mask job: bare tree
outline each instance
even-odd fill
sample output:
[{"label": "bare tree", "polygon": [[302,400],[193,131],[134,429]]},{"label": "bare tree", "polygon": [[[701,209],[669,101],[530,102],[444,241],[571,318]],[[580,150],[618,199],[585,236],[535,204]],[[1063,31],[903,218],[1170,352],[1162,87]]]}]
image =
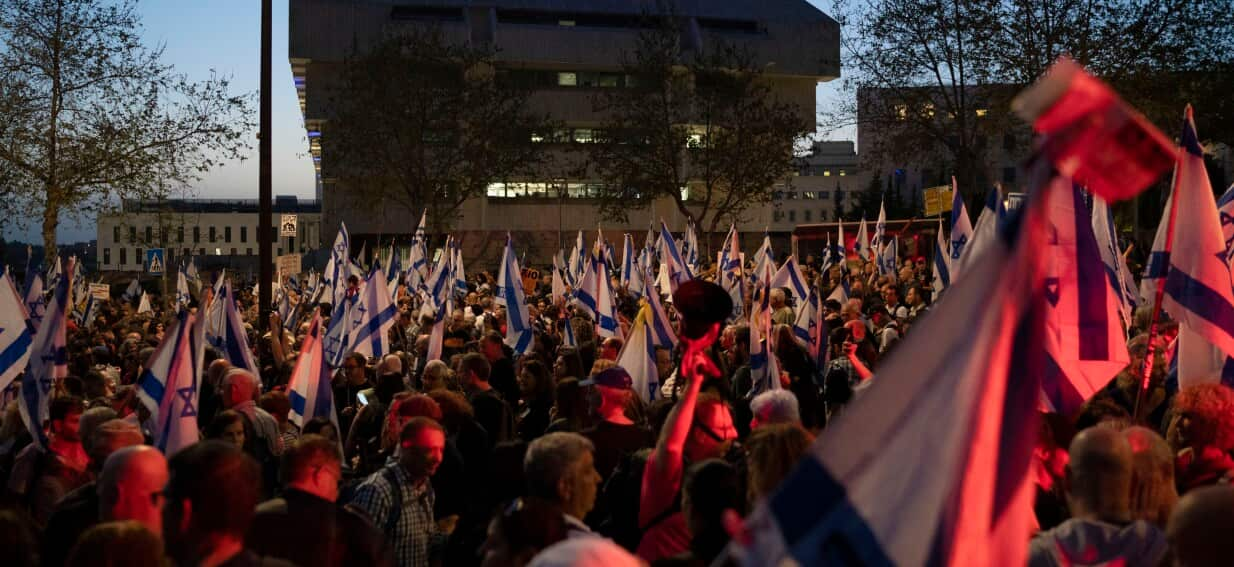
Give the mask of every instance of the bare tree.
[{"label": "bare tree", "polygon": [[393,203],[413,213],[427,209],[431,230],[439,234],[451,226],[463,202],[485,194],[488,183],[529,174],[550,158],[543,145],[532,143],[533,133],[543,137],[552,127],[546,116],[529,112],[527,102],[530,92],[509,83],[494,62],[494,50],[487,45],[450,43],[436,27],[403,30],[351,57],[331,103],[332,110],[323,135],[323,153],[331,166],[327,174],[342,183],[357,197],[351,202],[358,207],[379,207]]},{"label": "bare tree", "polygon": [[45,249],[55,251],[57,226],[64,215],[81,217],[121,198],[158,197],[165,187],[189,183],[224,160],[240,158],[249,145],[243,135],[251,130],[250,96],[231,94],[228,79],[216,76],[194,83],[162,62],[162,47],[148,48],[139,42],[140,23],[132,0],[113,2],[97,0],[0,0],[0,127],[0,170],[8,173],[0,193],[4,200],[40,216]]},{"label": "bare tree", "polygon": [[657,198],[670,198],[679,212],[707,232],[715,233],[722,220],[736,221],[748,208],[771,200],[771,187],[793,169],[793,147],[813,126],[792,104],[777,99],[761,69],[747,50],[716,40],[705,50],[691,54],[682,51],[679,31],[671,15],[653,19],[623,63],[623,72],[632,82],[624,88],[603,90],[594,98],[596,110],[602,117],[598,142],[589,146],[591,169],[606,181],[598,202],[604,217],[624,222],[630,209],[648,206]]}]

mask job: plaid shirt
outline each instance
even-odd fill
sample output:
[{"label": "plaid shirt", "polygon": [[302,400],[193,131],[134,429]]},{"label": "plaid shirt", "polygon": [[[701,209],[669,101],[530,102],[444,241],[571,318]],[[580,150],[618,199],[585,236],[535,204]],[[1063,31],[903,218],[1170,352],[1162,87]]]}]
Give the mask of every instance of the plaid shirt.
[{"label": "plaid shirt", "polygon": [[[387,532],[386,536],[394,548],[396,561],[401,567],[428,567],[431,555],[443,545],[446,537],[439,532],[433,517],[435,497],[431,483],[426,479],[414,485],[405,471],[397,462],[384,467],[392,470],[398,481],[396,487],[390,483],[383,469],[371,475],[358,486],[350,504],[368,516],[376,527]],[[396,489],[401,492],[401,510],[391,510]],[[389,516],[393,513],[399,514],[396,521]],[[393,524],[392,534],[387,528]]]}]

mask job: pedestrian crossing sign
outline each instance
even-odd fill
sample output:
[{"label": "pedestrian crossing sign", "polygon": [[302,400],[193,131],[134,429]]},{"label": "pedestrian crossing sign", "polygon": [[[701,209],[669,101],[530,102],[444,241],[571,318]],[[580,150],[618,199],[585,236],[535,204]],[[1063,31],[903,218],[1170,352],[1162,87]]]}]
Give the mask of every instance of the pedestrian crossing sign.
[{"label": "pedestrian crossing sign", "polygon": [[152,275],[161,275],[165,270],[165,260],[164,249],[158,248],[146,250],[146,271]]}]

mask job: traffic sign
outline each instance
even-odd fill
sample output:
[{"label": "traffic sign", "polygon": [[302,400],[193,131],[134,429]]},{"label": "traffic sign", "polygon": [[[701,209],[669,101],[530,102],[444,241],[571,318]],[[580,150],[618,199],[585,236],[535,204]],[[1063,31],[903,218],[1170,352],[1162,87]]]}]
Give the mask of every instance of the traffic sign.
[{"label": "traffic sign", "polygon": [[146,251],[146,271],[152,275],[161,275],[165,270],[165,250],[161,248],[153,248]]},{"label": "traffic sign", "polygon": [[289,237],[293,237],[297,235],[297,215],[293,214],[282,214],[280,222],[280,236]]},{"label": "traffic sign", "polygon": [[934,216],[952,210],[953,194],[952,187],[948,185],[934,187],[923,189],[925,212],[925,216]]}]

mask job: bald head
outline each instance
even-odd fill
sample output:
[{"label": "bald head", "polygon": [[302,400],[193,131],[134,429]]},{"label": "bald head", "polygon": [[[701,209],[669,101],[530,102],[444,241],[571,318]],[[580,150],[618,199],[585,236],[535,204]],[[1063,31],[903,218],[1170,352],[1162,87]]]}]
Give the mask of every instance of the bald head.
[{"label": "bald head", "polygon": [[223,395],[223,406],[229,409],[241,403],[254,400],[258,389],[257,379],[252,373],[244,369],[236,368],[230,370],[225,374],[221,388]]},{"label": "bald head", "polygon": [[377,367],[376,372],[378,376],[385,374],[392,373],[402,375],[403,367],[402,361],[397,354],[386,354],[381,360]]},{"label": "bald head", "polygon": [[1182,567],[1228,566],[1234,554],[1234,485],[1218,485],[1192,489],[1181,499],[1170,518],[1167,533],[1171,546],[1175,554],[1175,565]]},{"label": "bald head", "polygon": [[230,363],[225,359],[220,358],[211,362],[207,370],[207,377],[210,383],[216,385],[220,384],[223,377],[230,369]]},{"label": "bald head", "polygon": [[163,490],[168,481],[167,461],[161,452],[151,446],[139,445],[119,449],[108,457],[99,478],[97,487],[100,499],[100,518],[104,521],[134,520],[141,523],[156,534],[162,534]]},{"label": "bald head", "polygon": [[1131,445],[1121,432],[1106,427],[1093,427],[1081,431],[1072,441],[1069,451],[1070,460],[1066,472],[1066,482],[1067,498],[1073,517],[1111,521],[1124,521],[1129,519],[1129,505],[1133,456]]}]

